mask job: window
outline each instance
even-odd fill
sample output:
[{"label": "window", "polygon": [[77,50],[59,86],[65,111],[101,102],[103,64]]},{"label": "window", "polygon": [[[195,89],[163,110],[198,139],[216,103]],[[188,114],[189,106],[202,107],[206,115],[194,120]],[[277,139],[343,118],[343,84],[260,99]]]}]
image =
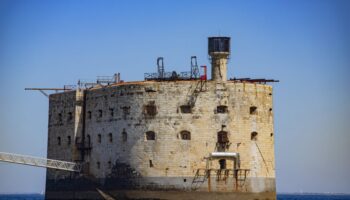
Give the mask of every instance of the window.
[{"label": "window", "polygon": [[191,133],[188,131],[181,131],[180,136],[181,134],[181,139],[184,140],[191,140]]},{"label": "window", "polygon": [[153,166],[152,160],[149,160],[149,167],[152,168]]},{"label": "window", "polygon": [[127,132],[126,134],[125,129],[123,129],[122,136],[122,141],[125,142],[127,141]]},{"label": "window", "polygon": [[220,159],[219,162],[220,167],[221,171],[222,169],[226,169],[226,160],[224,159]]},{"label": "window", "polygon": [[149,132],[146,132],[146,140],[155,140],[155,132],[151,131],[147,131]]},{"label": "window", "polygon": [[184,105],[180,106],[181,113],[192,113],[192,107],[189,105]]},{"label": "window", "polygon": [[273,137],[274,134],[272,133],[270,133],[270,137]]},{"label": "window", "polygon": [[68,115],[67,121],[69,122],[73,120],[73,116],[72,112],[69,112]]},{"label": "window", "polygon": [[109,142],[112,143],[113,141],[113,137],[112,133],[110,133],[108,134],[109,138]]},{"label": "window", "polygon": [[257,114],[257,107],[253,106],[251,106],[250,109],[250,114],[253,115],[253,114]]},{"label": "window", "polygon": [[98,110],[98,116],[100,119],[103,115],[103,112],[100,108],[100,110]]},{"label": "window", "polygon": [[59,123],[62,123],[62,113],[59,113],[58,115],[58,119]]},{"label": "window", "polygon": [[252,132],[251,135],[251,139],[252,141],[256,141],[257,139],[258,133],[256,132]]},{"label": "window", "polygon": [[109,109],[110,112],[110,116],[113,117],[114,115],[114,109],[112,108]]},{"label": "window", "polygon": [[98,143],[101,143],[102,139],[102,138],[101,134],[98,134]]},{"label": "window", "polygon": [[112,168],[112,164],[111,161],[108,161],[108,168],[111,169]]},{"label": "window", "polygon": [[147,105],[144,106],[144,113],[147,115],[151,116],[155,116],[157,113],[157,109],[153,101],[153,104],[151,103]]},{"label": "window", "polygon": [[93,112],[89,111],[87,113],[87,118],[90,119],[92,118],[92,113]]},{"label": "window", "polygon": [[87,135],[87,142],[89,148],[91,145],[91,139],[90,135]]},{"label": "window", "polygon": [[67,139],[67,144],[70,145],[71,145],[71,136],[68,136]]},{"label": "window", "polygon": [[272,108],[269,108],[269,111],[272,112]]},{"label": "window", "polygon": [[60,147],[61,144],[61,137],[57,137],[57,142]]},{"label": "window", "polygon": [[227,132],[223,131],[219,131],[217,136],[219,137],[217,139],[219,140],[216,142],[221,143],[228,143],[229,142],[227,134]]},{"label": "window", "polygon": [[228,111],[228,107],[223,105],[219,105],[221,106],[217,106],[217,113],[227,113]]},{"label": "window", "polygon": [[97,162],[97,169],[100,169],[100,162]]}]

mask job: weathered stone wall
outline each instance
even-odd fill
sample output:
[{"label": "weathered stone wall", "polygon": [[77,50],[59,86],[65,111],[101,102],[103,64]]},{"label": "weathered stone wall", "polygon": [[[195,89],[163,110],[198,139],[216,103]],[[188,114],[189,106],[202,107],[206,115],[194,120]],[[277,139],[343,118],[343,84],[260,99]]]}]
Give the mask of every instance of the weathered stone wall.
[{"label": "weathered stone wall", "polygon": [[[50,95],[50,109],[48,157],[63,160],[75,161],[79,152],[75,144],[76,136],[78,143],[82,141],[81,135],[85,137],[84,145],[92,148],[86,148],[84,161],[87,165],[89,177],[106,184],[111,180],[128,180],[127,184],[143,187],[170,189],[191,190],[193,179],[198,169],[213,169],[209,183],[207,179],[197,188],[201,191],[229,191],[235,191],[238,187],[240,191],[254,192],[275,191],[274,146],[272,101],[272,87],[268,85],[248,83],[205,81],[187,81],[155,82],[150,81],[146,82],[125,83],[85,90],[84,107],[80,107],[77,103],[77,91]],[[240,169],[250,169],[245,180],[237,183],[233,176],[233,171],[229,178],[218,178],[215,169],[220,169],[219,159],[208,159],[210,153],[219,150],[229,152],[236,152],[240,154]],[[219,131],[228,133],[228,141],[223,148],[217,146]],[[71,176],[71,174],[52,170],[48,170],[48,179]],[[237,169],[237,160],[226,159],[226,169]],[[184,140],[181,134],[182,130],[190,133],[190,140]],[[182,113],[190,107],[180,108],[184,105],[193,105],[190,113]],[[67,120],[70,112],[74,113],[73,120]],[[71,136],[71,145],[67,144],[68,136]],[[57,137],[61,137],[61,145],[58,145]],[[85,131],[80,127],[85,123]],[[149,131],[154,132],[154,141],[152,135]]]}]

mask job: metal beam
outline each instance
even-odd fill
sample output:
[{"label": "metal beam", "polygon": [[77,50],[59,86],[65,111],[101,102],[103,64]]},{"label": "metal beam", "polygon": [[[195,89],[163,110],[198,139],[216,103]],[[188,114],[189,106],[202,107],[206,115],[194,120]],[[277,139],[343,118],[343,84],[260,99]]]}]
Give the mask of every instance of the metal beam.
[{"label": "metal beam", "polygon": [[44,158],[16,154],[10,153],[0,152],[0,161],[19,164],[34,166],[38,167],[49,168],[68,171],[80,172],[82,168],[80,164],[72,162],[63,161]]}]

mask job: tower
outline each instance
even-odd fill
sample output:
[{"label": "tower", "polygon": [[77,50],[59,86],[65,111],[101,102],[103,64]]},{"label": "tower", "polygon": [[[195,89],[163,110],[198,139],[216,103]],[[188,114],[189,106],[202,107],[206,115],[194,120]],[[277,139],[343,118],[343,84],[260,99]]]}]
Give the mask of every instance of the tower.
[{"label": "tower", "polygon": [[210,56],[212,68],[212,72],[211,77],[212,75],[212,80],[217,81],[223,82],[227,81],[227,63],[230,53],[230,37],[209,37],[208,40],[208,55]]}]

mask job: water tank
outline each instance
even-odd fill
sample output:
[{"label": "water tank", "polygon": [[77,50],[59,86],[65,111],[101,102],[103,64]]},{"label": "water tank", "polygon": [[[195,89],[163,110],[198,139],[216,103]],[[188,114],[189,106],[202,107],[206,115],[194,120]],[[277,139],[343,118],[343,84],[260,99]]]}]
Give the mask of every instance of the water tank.
[{"label": "water tank", "polygon": [[230,54],[230,37],[209,37],[208,40],[208,54],[211,55],[213,53],[223,53]]}]

